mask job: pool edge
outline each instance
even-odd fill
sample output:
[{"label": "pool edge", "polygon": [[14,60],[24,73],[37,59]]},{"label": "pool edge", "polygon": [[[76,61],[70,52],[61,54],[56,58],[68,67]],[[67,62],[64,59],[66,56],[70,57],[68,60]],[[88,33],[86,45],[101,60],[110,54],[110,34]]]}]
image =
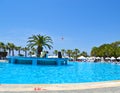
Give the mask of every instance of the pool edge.
[{"label": "pool edge", "polygon": [[114,80],[116,81],[111,81],[99,82],[85,83],[78,83],[64,84],[0,84],[0,92],[3,91],[54,91],[69,90],[80,90],[91,89],[106,88],[119,87],[120,85],[120,80]]}]

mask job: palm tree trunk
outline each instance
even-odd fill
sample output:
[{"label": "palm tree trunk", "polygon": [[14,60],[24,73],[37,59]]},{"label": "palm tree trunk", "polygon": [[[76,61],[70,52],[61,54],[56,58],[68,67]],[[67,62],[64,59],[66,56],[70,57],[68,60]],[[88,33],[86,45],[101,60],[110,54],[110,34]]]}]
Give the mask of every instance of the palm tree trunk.
[{"label": "palm tree trunk", "polygon": [[11,54],[11,50],[9,48],[8,52],[9,50],[9,57]]},{"label": "palm tree trunk", "polygon": [[68,54],[69,59],[70,58],[70,54]]},{"label": "palm tree trunk", "polygon": [[37,57],[40,57],[41,53],[43,49],[43,47],[38,46],[37,49]]},{"label": "palm tree trunk", "polygon": [[14,56],[14,50],[12,50],[12,56]]},{"label": "palm tree trunk", "polygon": [[18,55],[20,55],[20,50],[18,50]]},{"label": "palm tree trunk", "polygon": [[25,57],[27,57],[27,51],[25,51]]}]

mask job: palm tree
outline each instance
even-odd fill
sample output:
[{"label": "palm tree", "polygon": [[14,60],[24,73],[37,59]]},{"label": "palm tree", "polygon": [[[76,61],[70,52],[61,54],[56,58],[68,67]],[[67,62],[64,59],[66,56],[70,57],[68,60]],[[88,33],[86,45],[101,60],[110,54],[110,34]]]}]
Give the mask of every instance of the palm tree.
[{"label": "palm tree", "polygon": [[66,53],[68,56],[70,58],[72,54],[72,50],[67,50]]},{"label": "palm tree", "polygon": [[58,54],[58,50],[54,50],[53,53],[53,55],[54,53],[56,57]]},{"label": "palm tree", "polygon": [[9,57],[11,53],[10,44],[11,43],[7,43],[6,47],[8,51]]},{"label": "palm tree", "polygon": [[21,49],[25,52],[25,57],[27,57],[27,51],[30,49],[28,47],[25,47]]},{"label": "palm tree", "polygon": [[14,56],[14,52],[15,46],[13,43],[7,43],[7,48],[9,52],[9,57],[11,53],[12,50],[12,56]]},{"label": "palm tree", "polygon": [[39,34],[37,35],[32,35],[34,36],[27,38],[30,39],[26,42],[30,43],[28,45],[28,47],[32,47],[31,48],[35,46],[37,47],[37,57],[40,57],[42,50],[43,52],[43,47],[51,49],[52,48],[51,44],[53,44],[51,37],[45,35],[41,35]]},{"label": "palm tree", "polygon": [[22,46],[18,46],[17,48],[16,46],[16,51],[18,51],[18,55],[22,54],[20,52],[22,48],[20,47]]},{"label": "palm tree", "polygon": [[11,43],[12,55],[13,57],[14,55],[14,51],[16,46],[12,43]]},{"label": "palm tree", "polygon": [[0,42],[0,51],[5,51],[5,44],[2,42]]},{"label": "palm tree", "polygon": [[66,56],[65,55],[66,50],[65,49],[61,49],[62,56]]},{"label": "palm tree", "polygon": [[78,49],[74,49],[74,53],[73,51],[75,60],[77,60],[77,59],[80,54],[80,50]]}]

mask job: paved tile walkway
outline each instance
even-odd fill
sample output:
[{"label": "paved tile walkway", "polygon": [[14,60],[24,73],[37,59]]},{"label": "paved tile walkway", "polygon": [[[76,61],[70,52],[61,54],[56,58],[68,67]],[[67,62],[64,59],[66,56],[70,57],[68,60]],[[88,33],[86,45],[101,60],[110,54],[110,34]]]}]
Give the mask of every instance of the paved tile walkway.
[{"label": "paved tile walkway", "polygon": [[11,93],[15,92],[20,93],[33,93],[33,92],[37,93],[35,92],[40,93],[38,92],[43,93],[120,93],[120,81],[109,81],[111,82],[106,82],[90,83],[86,83],[70,84],[1,84],[0,87],[0,93],[4,93],[6,92]]},{"label": "paved tile walkway", "polygon": [[[111,87],[109,88],[98,88],[96,89],[97,88],[93,89],[77,90],[61,90],[57,91],[59,90],[55,91],[17,91],[16,93],[120,93],[120,87]],[[8,91],[3,92],[5,91],[1,92],[0,93],[15,93],[15,90],[14,92],[12,91],[10,91],[12,92]]]}]

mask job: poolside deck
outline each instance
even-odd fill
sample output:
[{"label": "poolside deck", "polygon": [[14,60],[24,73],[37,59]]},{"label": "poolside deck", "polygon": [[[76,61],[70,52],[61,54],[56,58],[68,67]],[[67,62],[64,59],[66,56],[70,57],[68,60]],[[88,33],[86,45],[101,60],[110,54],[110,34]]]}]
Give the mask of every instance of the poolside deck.
[{"label": "poolside deck", "polygon": [[0,60],[0,62],[8,62],[8,60]]},{"label": "poolside deck", "polygon": [[0,93],[3,92],[8,92],[8,91],[12,93],[13,92],[32,92],[30,93],[37,91],[35,92],[46,93],[70,93],[68,92],[73,93],[120,93],[120,81],[110,81],[108,82],[104,82],[90,83],[86,83],[70,84],[1,84],[0,87]]}]

